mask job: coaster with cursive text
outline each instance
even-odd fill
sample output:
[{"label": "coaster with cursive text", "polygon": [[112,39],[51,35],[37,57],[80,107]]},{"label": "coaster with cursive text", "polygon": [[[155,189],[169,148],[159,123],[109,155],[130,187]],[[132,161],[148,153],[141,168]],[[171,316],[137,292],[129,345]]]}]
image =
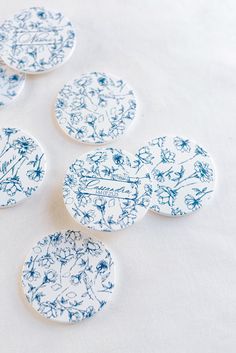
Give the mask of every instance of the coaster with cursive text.
[{"label": "coaster with cursive text", "polygon": [[113,231],[123,229],[131,225],[144,216],[148,209],[152,194],[152,186],[148,169],[145,167],[138,171],[135,167],[135,156],[123,150],[115,148],[101,148],[83,155],[76,159],[69,168],[66,174],[63,191],[64,199],[65,204],[70,214],[81,224],[86,227],[102,231]]},{"label": "coaster with cursive text", "polygon": [[31,74],[38,73],[42,73],[54,69],[64,63],[71,55],[75,46],[75,32],[70,21],[60,12],[49,11],[42,7],[32,7],[23,10],[10,19],[4,22],[0,27],[0,56],[7,65],[19,71]]},{"label": "coaster with cursive text", "polygon": [[27,133],[26,133],[19,129],[13,128],[2,128],[0,131],[0,207],[8,207],[13,206],[34,194],[43,181],[45,175],[46,161],[45,155],[41,147],[37,141]]}]

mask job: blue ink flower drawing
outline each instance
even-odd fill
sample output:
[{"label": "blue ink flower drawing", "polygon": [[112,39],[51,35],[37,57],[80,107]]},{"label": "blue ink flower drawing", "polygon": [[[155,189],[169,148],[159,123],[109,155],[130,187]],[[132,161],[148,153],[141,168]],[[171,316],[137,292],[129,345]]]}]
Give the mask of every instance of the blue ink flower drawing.
[{"label": "blue ink flower drawing", "polygon": [[72,81],[66,84],[59,92],[55,106],[56,118],[61,128],[70,136],[75,139],[85,143],[100,144],[108,142],[118,137],[123,134],[135,117],[136,109],[136,102],[133,91],[130,89],[125,81],[115,78],[104,73],[94,72],[82,75],[81,78]]},{"label": "blue ink flower drawing", "polygon": [[[0,54],[5,63],[9,66],[19,71],[27,73],[38,73],[48,71],[53,69],[65,62],[67,58],[71,55],[72,51],[75,46],[75,33],[71,23],[62,13],[49,11],[43,8],[37,7],[33,7],[23,10],[12,18],[4,22],[0,27]],[[14,75],[10,78],[12,86],[17,84],[20,76]]]},{"label": "blue ink flower drawing", "polygon": [[142,147],[137,151],[135,165],[138,172],[147,164],[151,171],[151,175],[154,185],[153,191],[154,195],[151,205],[151,210],[164,215],[175,216],[182,216],[197,210],[201,208],[211,197],[214,189],[215,173],[213,163],[207,152],[201,147],[188,139],[177,136],[175,137],[164,136],[152,139],[147,145]]},{"label": "blue ink flower drawing", "polygon": [[46,318],[57,321],[73,323],[92,316],[103,308],[110,299],[114,286],[114,264],[111,254],[100,241],[85,236],[78,231],[67,230],[63,232],[58,232],[45,237],[34,246],[24,263],[22,275],[22,283],[25,294],[28,301],[33,307],[37,311]]},{"label": "blue ink flower drawing", "polygon": [[13,205],[32,195],[37,190],[43,179],[45,174],[46,159],[44,153],[38,143],[30,136],[18,129],[10,128],[4,128],[0,130],[0,207],[5,207]]},{"label": "blue ink flower drawing", "polygon": [[[21,73],[18,73],[13,70],[3,63],[1,59],[0,60],[0,107],[2,107],[8,104],[16,98],[21,92],[24,86],[25,80],[25,75]],[[0,42],[1,44],[1,39]]]},{"label": "blue ink flower drawing", "polygon": [[112,231],[122,229],[131,225],[143,216],[147,211],[151,200],[152,192],[152,184],[148,170],[145,167],[137,171],[135,156],[119,149],[111,148],[101,148],[82,156],[73,163],[69,168],[64,181],[63,195],[65,204],[70,214],[81,224],[89,228],[104,231]]}]

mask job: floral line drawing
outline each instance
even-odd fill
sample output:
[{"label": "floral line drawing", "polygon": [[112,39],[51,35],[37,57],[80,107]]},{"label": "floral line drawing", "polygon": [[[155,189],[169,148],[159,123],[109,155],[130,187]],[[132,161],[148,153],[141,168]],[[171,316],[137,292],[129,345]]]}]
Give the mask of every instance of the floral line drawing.
[{"label": "floral line drawing", "polygon": [[6,66],[0,59],[0,107],[2,107],[9,103],[18,96],[23,88],[25,80],[25,76],[26,75],[15,72],[11,69]]},{"label": "floral line drawing", "polygon": [[30,304],[41,314],[49,319],[71,323],[93,316],[96,312],[100,311],[109,300],[114,288],[114,264],[111,254],[100,241],[82,235],[81,232],[69,230],[64,232],[57,232],[45,237],[35,245],[23,266],[22,278],[22,282],[26,297]]},{"label": "floral line drawing", "polygon": [[24,133],[17,129],[11,128],[4,128],[0,130],[0,206],[3,207],[13,205],[27,197],[31,196],[34,191],[36,191],[45,174],[45,156],[41,149],[35,141]]},{"label": "floral line drawing", "polygon": [[0,53],[5,62],[10,66],[20,71],[33,73],[50,70],[55,67],[64,62],[71,53],[75,45],[75,33],[71,24],[60,12],[51,12],[39,7],[33,7],[22,11],[11,19],[3,23],[0,28]]},{"label": "floral line drawing", "polygon": [[118,230],[131,225],[140,217],[146,213],[151,199],[152,191],[152,185],[150,180],[150,176],[147,170],[140,171],[138,175],[135,170],[134,161],[135,157],[119,149],[109,148],[104,149],[98,149],[79,158],[70,166],[65,178],[63,192],[65,204],[72,216],[82,224],[89,228],[106,231]]},{"label": "floral line drawing", "polygon": [[154,139],[144,146],[139,149],[136,154],[135,168],[137,173],[146,165],[151,168],[151,175],[155,186],[153,191],[155,196],[151,208],[153,211],[169,215],[177,216],[189,213],[201,208],[204,203],[211,197],[214,187],[214,182],[215,176],[212,161],[205,150],[188,139],[177,137],[169,137],[165,136]]},{"label": "floral line drawing", "polygon": [[64,85],[60,91],[57,98],[55,109],[57,121],[61,127],[68,135],[77,140],[87,143],[99,144],[107,142],[123,134],[134,118],[136,110],[136,101],[133,92],[123,80],[114,78],[104,73],[92,72],[81,76],[81,78],[72,81]]}]

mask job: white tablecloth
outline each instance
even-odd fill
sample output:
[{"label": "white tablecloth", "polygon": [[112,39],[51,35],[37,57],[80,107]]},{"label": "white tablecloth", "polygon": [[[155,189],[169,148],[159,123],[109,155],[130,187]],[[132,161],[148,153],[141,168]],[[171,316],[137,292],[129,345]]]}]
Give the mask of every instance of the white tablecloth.
[{"label": "white tablecloth", "polygon": [[[77,48],[69,61],[59,69],[47,74],[28,78],[24,92],[14,104],[0,111],[0,126],[21,127],[33,135],[44,145],[48,159],[48,172],[45,182],[38,193],[17,207],[0,211],[1,238],[0,257],[0,300],[1,306],[0,333],[1,351],[5,353],[47,353],[51,352],[80,353],[236,353],[236,272],[235,196],[236,124],[236,2],[232,0],[147,0],[143,1],[113,0],[46,0],[37,3],[63,11],[75,24],[78,34]],[[209,150],[215,161],[218,173],[218,187],[211,204],[192,216],[175,219],[166,218],[150,213],[139,223],[124,231],[111,234],[97,234],[98,238],[104,241],[116,257],[117,284],[112,303],[103,311],[93,318],[72,326],[66,326],[47,321],[30,309],[23,297],[20,285],[20,271],[25,256],[33,244],[44,235],[57,230],[68,228],[79,228],[65,209],[61,193],[63,177],[67,166],[81,153],[92,150],[91,146],[82,145],[66,137],[58,127],[53,114],[53,106],[58,89],[67,81],[83,73],[95,70],[109,72],[128,80],[137,94],[139,110],[136,122],[127,135],[112,144],[133,152],[147,140],[153,137],[165,134],[176,134],[192,138]],[[26,0],[7,0],[0,3],[0,17],[4,19],[32,3]]]}]

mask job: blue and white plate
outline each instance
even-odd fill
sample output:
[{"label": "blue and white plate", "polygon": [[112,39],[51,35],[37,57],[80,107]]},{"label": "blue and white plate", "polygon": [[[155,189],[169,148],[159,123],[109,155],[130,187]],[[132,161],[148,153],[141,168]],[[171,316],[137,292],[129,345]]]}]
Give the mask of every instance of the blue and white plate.
[{"label": "blue and white plate", "polygon": [[59,92],[56,102],[55,108],[57,121],[66,134],[78,141],[90,144],[104,144],[124,134],[127,129],[135,117],[136,109],[136,100],[133,92],[126,82],[122,80],[104,73],[94,72],[83,75],[79,78],[65,84]]},{"label": "blue and white plate", "polygon": [[38,188],[42,182],[45,174],[46,159],[43,150],[37,141],[32,137],[21,130],[14,128],[2,128],[0,131],[0,207],[6,207],[13,206],[31,196]]},{"label": "blue and white plate", "polygon": [[154,194],[151,206],[151,210],[167,216],[180,216],[189,214],[199,209],[205,204],[207,204],[213,193],[215,185],[215,174],[213,162],[207,151],[194,142],[188,139],[176,136],[176,137],[165,136],[154,139],[138,150],[136,157],[137,170],[141,171],[146,166],[150,168],[154,186],[153,190]]},{"label": "blue and white plate", "polygon": [[25,80],[25,75],[20,73],[16,72],[3,63],[1,59],[0,60],[0,107],[2,107],[8,104],[16,98],[18,97],[22,90],[24,86]]},{"label": "blue and white plate", "polygon": [[114,266],[111,254],[100,241],[86,236],[77,231],[68,230],[54,233],[46,236],[35,245],[28,255],[23,266],[22,279],[23,289],[27,299],[34,309],[46,318],[56,321],[67,323],[71,323],[78,322],[85,318],[89,318],[102,309],[110,300],[114,286]]},{"label": "blue and white plate", "polygon": [[71,23],[62,13],[58,12],[49,11],[42,7],[32,7],[21,11],[12,18],[4,22],[0,27],[0,55],[6,64],[19,71],[31,74],[40,73],[54,69],[65,62],[71,55],[75,46],[75,33]]},{"label": "blue and white plate", "polygon": [[126,228],[131,225],[144,216],[148,209],[152,194],[152,187],[149,173],[145,166],[140,170],[135,169],[135,156],[123,150],[114,148],[101,148],[81,156],[69,167],[65,177],[63,191],[64,201],[68,211],[80,224],[86,227],[101,231],[114,231]]}]

